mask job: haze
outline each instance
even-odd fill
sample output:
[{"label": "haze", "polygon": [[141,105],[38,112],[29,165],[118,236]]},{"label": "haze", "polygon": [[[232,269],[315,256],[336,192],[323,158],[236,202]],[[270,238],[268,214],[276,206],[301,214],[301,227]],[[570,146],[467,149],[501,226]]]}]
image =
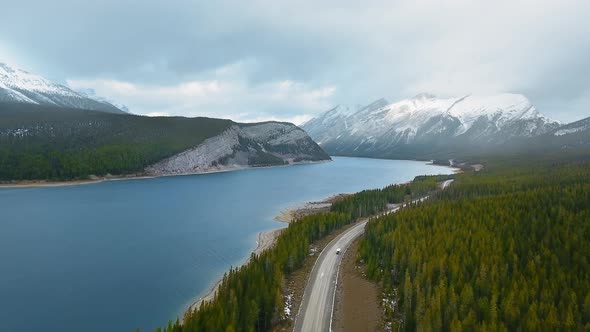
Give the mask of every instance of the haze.
[{"label": "haze", "polygon": [[135,114],[225,117],[240,121],[284,120],[300,123],[337,104],[366,104],[382,96],[392,101],[424,92],[443,96],[512,92],[525,94],[545,114],[563,123],[589,116],[590,94],[590,44],[589,1],[443,1],[328,1],[320,3],[312,1],[169,1],[160,3],[137,1],[2,1],[1,7],[8,13],[0,22],[0,59],[79,89],[92,89],[99,95],[125,105]]}]

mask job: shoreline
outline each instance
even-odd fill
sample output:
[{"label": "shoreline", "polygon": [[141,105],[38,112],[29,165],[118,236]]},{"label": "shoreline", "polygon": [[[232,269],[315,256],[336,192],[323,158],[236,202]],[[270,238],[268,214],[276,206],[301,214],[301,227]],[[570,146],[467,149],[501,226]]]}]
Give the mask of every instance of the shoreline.
[{"label": "shoreline", "polygon": [[[159,175],[150,176],[137,174],[118,177],[113,176],[87,180],[66,181],[62,182],[30,181],[25,181],[18,183],[11,183],[0,184],[0,189],[9,188],[55,187],[85,185],[111,181],[140,180],[172,176],[184,176],[228,172],[259,168],[286,167],[300,165],[326,163],[334,160],[323,160],[321,161],[313,161],[292,163],[287,165],[264,166],[256,167],[249,166],[243,167],[232,167],[192,173]],[[310,201],[302,203],[296,203],[277,212],[279,213],[273,219],[276,221],[289,223],[303,216],[329,210],[332,203],[352,194],[348,193],[340,193],[331,195],[326,198],[319,201]],[[223,275],[222,273],[205,291],[183,303],[179,311],[178,318],[183,321],[186,313],[198,309],[202,302],[207,302],[213,300],[221,284]],[[249,262],[252,253],[258,255],[264,251],[274,246],[278,237],[287,226],[279,226],[277,228],[258,232],[257,236],[256,247],[234,268],[243,266]],[[448,165],[434,165],[453,169],[456,171],[461,169]],[[429,163],[420,161],[425,164]]]},{"label": "shoreline", "polygon": [[[264,251],[272,247],[275,243],[277,239],[280,234],[285,228],[286,227],[275,229],[266,231],[262,231],[258,233],[257,245],[251,254],[260,255]],[[203,295],[192,301],[190,305],[183,312],[182,320],[184,319],[184,315],[189,312],[196,310],[204,302],[208,302],[214,299],[218,289],[220,286],[223,279],[221,278],[214,283],[212,287],[209,288],[207,292]],[[246,260],[237,267],[245,266],[250,260],[250,255]]]},{"label": "shoreline", "polygon": [[[278,215],[272,219],[278,222],[289,223],[302,216],[320,212],[329,208],[333,202],[351,194],[334,194],[320,201],[302,203],[294,205],[280,211]],[[257,239],[257,247],[250,253],[257,255],[270,248],[274,245],[278,237],[286,227],[274,229],[259,232]],[[219,287],[224,279],[220,278],[203,294],[194,299],[182,313],[181,321],[187,313],[193,311],[199,308],[202,302],[207,302],[213,300]],[[249,262],[250,256],[248,258],[237,267],[241,267]]]},{"label": "shoreline", "polygon": [[[333,158],[327,160],[309,161],[295,162],[285,165],[255,166],[227,166],[227,167],[187,173],[170,174],[152,175],[140,173],[124,175],[108,175],[94,179],[59,181],[37,180],[28,180],[0,182],[0,189],[36,188],[53,187],[61,187],[85,185],[97,184],[110,181],[144,180],[167,177],[187,176],[201,175],[257,169],[262,169],[280,167],[285,167],[310,164],[318,164],[332,162]],[[435,163],[431,160],[388,159],[387,159],[385,160],[405,160],[423,162],[426,164],[454,169],[456,174],[464,171],[459,167],[452,165],[444,165]],[[354,158],[385,159],[383,158],[355,157],[342,156],[330,156],[333,157]],[[473,166],[481,166],[474,170],[478,171],[484,168],[480,163]],[[286,209],[287,210],[296,210],[299,206]],[[274,218],[278,221],[284,221],[283,219]],[[334,196],[343,195],[348,194],[337,194]]]},{"label": "shoreline", "polygon": [[335,194],[328,197],[319,201],[310,201],[302,203],[295,204],[280,211],[278,215],[274,217],[275,222],[276,221],[289,223],[307,215],[325,211],[329,210],[329,209],[334,202],[342,199],[352,194],[348,193],[338,193],[340,194]]},{"label": "shoreline", "polygon": [[320,160],[318,161],[314,161],[294,162],[289,164],[283,165],[255,166],[230,166],[225,168],[186,173],[153,175],[143,175],[135,174],[100,177],[96,179],[80,180],[57,181],[37,180],[28,180],[0,183],[0,189],[36,188],[51,187],[63,187],[95,184],[112,181],[142,180],[168,177],[201,175],[257,169],[262,169],[280,167],[286,167],[310,164],[317,164],[329,162],[333,160]]}]

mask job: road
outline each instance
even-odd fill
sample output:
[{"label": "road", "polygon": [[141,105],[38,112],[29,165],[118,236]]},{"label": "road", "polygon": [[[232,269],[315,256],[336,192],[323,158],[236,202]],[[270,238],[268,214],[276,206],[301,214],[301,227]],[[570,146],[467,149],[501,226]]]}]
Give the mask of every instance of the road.
[{"label": "road", "polygon": [[[308,282],[304,291],[303,300],[295,320],[294,332],[303,332],[331,331],[331,326],[335,295],[338,273],[343,254],[351,243],[364,232],[368,218],[359,221],[352,227],[338,236],[327,245],[321,253],[313,266]],[[391,209],[380,214],[381,215],[389,214],[398,210],[400,206],[398,205]],[[453,182],[448,180],[441,183],[441,188],[444,189]],[[336,254],[337,248],[341,248],[341,254]],[[422,201],[428,197],[424,197],[415,201]]]},{"label": "road", "polygon": [[[304,293],[303,300],[296,318],[294,331],[329,331],[330,329],[338,271],[344,251],[357,237],[363,233],[367,218],[356,224],[345,232],[341,234],[328,244],[319,256],[312,270],[306,287]],[[339,254],[336,254],[337,247],[343,251]]]}]

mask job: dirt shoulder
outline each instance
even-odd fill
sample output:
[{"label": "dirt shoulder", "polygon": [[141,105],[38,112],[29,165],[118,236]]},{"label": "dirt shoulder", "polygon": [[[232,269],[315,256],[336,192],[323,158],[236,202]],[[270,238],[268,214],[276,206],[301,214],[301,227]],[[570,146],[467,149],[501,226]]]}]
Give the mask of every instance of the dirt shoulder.
[{"label": "dirt shoulder", "polygon": [[285,298],[289,314],[288,316],[288,320],[274,327],[272,331],[292,331],[295,318],[298,312],[308,280],[314,265],[319,255],[322,251],[333,239],[353,226],[355,224],[351,224],[344,227],[313,243],[308,257],[304,261],[302,267],[296,270],[287,277],[285,281],[285,290],[284,298]]},{"label": "dirt shoulder", "polygon": [[340,269],[338,278],[332,326],[333,331],[338,332],[344,332],[381,331],[383,326],[382,316],[382,309],[380,305],[380,296],[381,292],[378,285],[368,280],[364,277],[365,268],[357,264],[356,259],[358,250],[359,240],[357,238],[344,254],[343,260]]}]

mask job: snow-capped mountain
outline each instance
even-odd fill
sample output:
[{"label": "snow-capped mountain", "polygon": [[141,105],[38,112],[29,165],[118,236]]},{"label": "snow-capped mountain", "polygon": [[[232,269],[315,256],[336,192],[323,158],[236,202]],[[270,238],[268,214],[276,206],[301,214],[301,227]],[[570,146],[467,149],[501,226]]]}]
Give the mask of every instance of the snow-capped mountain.
[{"label": "snow-capped mountain", "polygon": [[92,110],[114,113],[124,113],[123,111],[107,101],[99,100],[83,95],[64,86],[48,80],[38,75],[32,74],[21,69],[15,68],[0,62],[0,103],[4,104],[11,103],[23,103],[79,109]]},{"label": "snow-capped mountain", "polygon": [[503,143],[512,138],[537,136],[555,129],[559,126],[558,122],[551,120],[540,114],[525,96],[517,94],[503,94],[488,96],[467,95],[455,98],[439,98],[426,94],[422,94],[392,104],[383,99],[350,112],[350,108],[336,107],[309,121],[302,126],[327,152],[332,154],[385,157],[418,157],[420,152],[442,148],[451,148],[485,146]]}]

